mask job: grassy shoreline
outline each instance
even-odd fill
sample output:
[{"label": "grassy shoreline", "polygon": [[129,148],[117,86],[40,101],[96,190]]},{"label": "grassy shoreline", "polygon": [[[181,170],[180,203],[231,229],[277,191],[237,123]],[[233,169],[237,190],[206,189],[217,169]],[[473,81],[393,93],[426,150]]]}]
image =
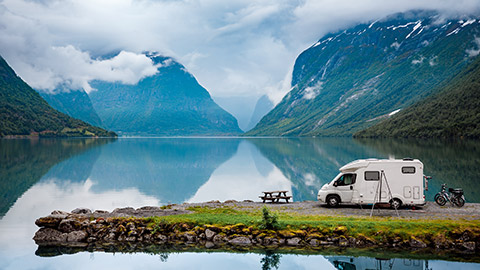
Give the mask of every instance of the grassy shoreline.
[{"label": "grassy shoreline", "polygon": [[[272,212],[278,216],[278,226],[277,231],[283,232],[290,231],[300,233],[299,230],[314,231],[319,232],[324,235],[333,234],[337,233],[341,230],[343,235],[356,237],[361,236],[367,237],[377,241],[386,240],[383,238],[399,237],[403,240],[409,240],[412,236],[421,239],[431,240],[437,237],[454,238],[467,232],[474,238],[480,237],[480,220],[447,220],[413,219],[389,217],[367,217],[333,216],[306,215],[289,213],[278,210]],[[203,225],[209,225],[221,227],[244,225],[251,230],[261,230],[262,216],[262,212],[258,210],[242,210],[232,207],[221,207],[223,208],[201,207],[191,207],[186,209],[193,213],[160,217],[145,218],[151,227],[158,226],[161,224],[178,224],[182,223],[189,224],[196,226]]]},{"label": "grassy shoreline", "polygon": [[351,252],[378,251],[387,251],[395,254],[412,253],[422,256],[440,255],[445,258],[458,257],[465,261],[480,262],[480,220],[466,214],[463,218],[438,219],[413,217],[371,217],[355,215],[325,214],[291,211],[297,207],[308,206],[308,203],[292,205],[277,205],[267,208],[260,204],[248,203],[241,205],[217,203],[213,204],[205,203],[198,205],[187,204],[160,207],[130,208],[119,209],[110,213],[105,211],[93,212],[87,209],[80,209],[82,213],[69,213],[55,210],[50,216],[37,219],[36,223],[40,228],[35,235],[34,239],[42,253],[48,254],[57,248],[93,251],[148,252],[189,248],[203,250],[254,252],[260,250],[274,250],[280,252],[317,254],[326,250],[344,250],[349,248]]}]

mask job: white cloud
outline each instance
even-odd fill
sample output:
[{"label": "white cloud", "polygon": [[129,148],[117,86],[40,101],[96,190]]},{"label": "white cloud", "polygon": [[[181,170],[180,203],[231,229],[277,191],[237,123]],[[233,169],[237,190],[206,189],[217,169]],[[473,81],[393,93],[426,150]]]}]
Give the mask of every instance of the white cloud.
[{"label": "white cloud", "polygon": [[[105,79],[114,80],[118,76],[127,81],[132,82],[152,72],[151,67],[147,68],[143,59],[132,57],[146,51],[159,51],[180,60],[214,96],[226,96],[239,95],[250,96],[268,93],[271,98],[283,95],[290,85],[282,82],[287,78],[295,59],[302,50],[308,47],[326,33],[359,23],[372,21],[392,13],[415,9],[436,9],[448,14],[479,14],[480,2],[476,0],[408,0],[400,1],[366,0],[362,1],[350,0],[269,0],[261,1],[239,0],[181,0],[177,1],[131,0],[62,0],[3,0],[0,5],[0,53],[28,83],[46,88],[64,81],[89,88],[84,81],[97,76],[84,70],[93,66]],[[117,63],[97,61],[98,56],[121,51],[130,52],[128,63],[135,63],[134,68],[117,67],[116,72],[108,72],[105,66]],[[62,62],[77,61],[71,65]]]},{"label": "white cloud", "polygon": [[478,37],[477,36],[474,40],[475,46],[474,48],[468,49],[467,48],[466,52],[469,57],[475,57],[480,54],[480,38]]}]

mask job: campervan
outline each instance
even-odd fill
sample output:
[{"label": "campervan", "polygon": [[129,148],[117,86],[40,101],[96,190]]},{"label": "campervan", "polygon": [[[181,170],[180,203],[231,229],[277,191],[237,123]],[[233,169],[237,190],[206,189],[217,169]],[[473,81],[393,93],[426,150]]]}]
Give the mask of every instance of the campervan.
[{"label": "campervan", "polygon": [[347,164],[340,168],[340,172],[331,182],[326,184],[319,190],[317,199],[331,207],[337,207],[340,203],[361,204],[369,204],[384,203],[389,204],[393,208],[398,208],[404,205],[417,206],[421,206],[425,205],[424,187],[428,184],[426,178],[423,174],[423,166],[422,162],[416,159],[404,158],[406,159],[371,159],[357,160]]}]

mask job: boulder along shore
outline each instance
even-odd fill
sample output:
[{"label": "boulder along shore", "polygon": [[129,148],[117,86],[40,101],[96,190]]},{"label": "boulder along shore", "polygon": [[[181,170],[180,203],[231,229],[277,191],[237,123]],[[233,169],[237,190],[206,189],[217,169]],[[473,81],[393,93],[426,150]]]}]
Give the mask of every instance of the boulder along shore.
[{"label": "boulder along shore", "polygon": [[[374,248],[423,251],[428,252],[449,252],[467,254],[474,260],[480,260],[475,254],[480,254],[480,204],[467,204],[461,208],[450,206],[441,207],[431,202],[419,209],[399,209],[399,218],[393,209],[374,209],[373,218],[369,218],[371,207],[343,206],[336,208],[328,208],[314,201],[275,204],[246,201],[240,202],[231,200],[222,203],[215,201],[204,203],[188,203],[158,207],[150,206],[139,208],[118,208],[111,212],[107,211],[79,208],[69,212],[55,210],[48,216],[37,219],[35,223],[40,227],[33,238],[42,250],[53,247],[74,248],[78,250],[100,251],[119,250],[141,251],[153,245],[175,247],[186,246],[207,249],[252,249],[320,250],[333,247],[344,248]],[[267,228],[261,225],[261,212],[265,206],[282,222],[284,216],[293,219],[300,217],[306,218],[305,224],[292,222],[285,226],[276,228]],[[259,220],[241,223],[203,222],[203,216],[197,213],[218,215],[214,217],[234,216],[248,213]],[[423,222],[429,222],[421,234],[414,229],[411,234],[395,229],[389,230],[389,222],[405,224],[412,223],[414,227]],[[361,231],[361,226],[365,226],[365,222],[384,224],[380,229]],[[326,219],[318,224],[307,222],[310,218]],[[428,230],[432,225],[432,233]]]}]

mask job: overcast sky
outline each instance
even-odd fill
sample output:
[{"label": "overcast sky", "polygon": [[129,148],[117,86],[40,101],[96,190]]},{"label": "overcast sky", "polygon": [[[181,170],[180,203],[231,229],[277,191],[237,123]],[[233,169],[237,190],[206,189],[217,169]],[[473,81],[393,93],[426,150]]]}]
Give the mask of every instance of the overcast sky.
[{"label": "overcast sky", "polygon": [[[22,78],[33,87],[39,89],[52,89],[60,83],[90,91],[89,81],[96,79],[134,84],[141,78],[154,74],[158,70],[141,52],[154,50],[173,57],[183,64],[213,96],[257,96],[267,93],[278,101],[290,87],[289,75],[297,55],[327,33],[359,23],[371,21],[392,13],[415,9],[435,9],[447,14],[480,14],[480,0],[283,0],[246,1],[242,0],[33,0],[2,0],[0,4],[0,53]],[[112,59],[102,59],[98,57],[107,55],[111,57],[122,52]]]}]

